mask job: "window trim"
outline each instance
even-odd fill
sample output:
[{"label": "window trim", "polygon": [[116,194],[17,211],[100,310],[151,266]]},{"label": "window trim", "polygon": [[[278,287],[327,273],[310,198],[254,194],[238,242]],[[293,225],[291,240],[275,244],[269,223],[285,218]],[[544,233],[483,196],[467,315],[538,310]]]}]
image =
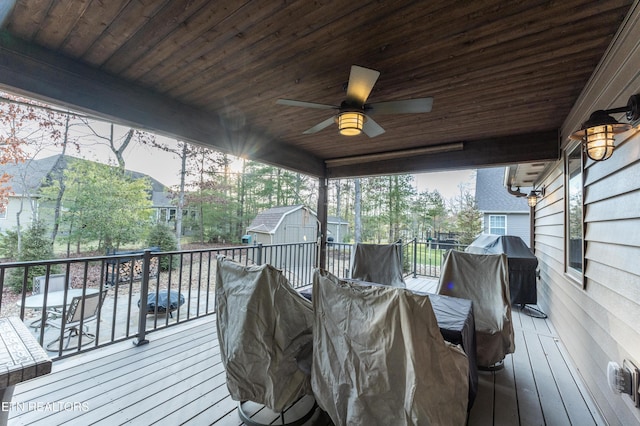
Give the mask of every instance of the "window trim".
[{"label": "window trim", "polygon": [[[564,193],[565,222],[563,239],[564,241],[564,269],[565,273],[571,280],[586,290],[585,273],[586,264],[585,259],[586,246],[585,239],[585,211],[584,207],[585,163],[585,154],[581,144],[579,143],[565,149],[564,155],[564,184],[565,188]],[[571,156],[577,149],[580,154],[580,163],[579,167],[580,175],[580,189],[581,227],[582,238],[581,251],[581,270],[572,267],[570,263],[570,250],[569,246],[570,240],[570,231],[571,227],[570,220],[570,177],[571,172],[569,163]]]},{"label": "window trim", "polygon": [[488,223],[488,228],[489,234],[494,234],[494,232],[492,232],[492,225],[491,221],[492,217],[503,217],[504,219],[504,234],[495,234],[498,235],[507,235],[508,226],[507,221],[507,215],[505,214],[489,214],[488,217],[489,225]]}]

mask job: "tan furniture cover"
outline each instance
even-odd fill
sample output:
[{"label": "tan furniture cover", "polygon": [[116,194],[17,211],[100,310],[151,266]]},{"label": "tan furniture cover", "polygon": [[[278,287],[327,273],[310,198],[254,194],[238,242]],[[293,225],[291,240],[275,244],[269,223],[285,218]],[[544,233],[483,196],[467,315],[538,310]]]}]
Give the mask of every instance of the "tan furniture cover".
[{"label": "tan furniture cover", "polygon": [[401,252],[400,244],[393,244],[385,245],[356,243],[352,263],[351,279],[354,279],[397,287],[405,288],[406,286],[403,278]]},{"label": "tan furniture cover", "polygon": [[326,411],[335,425],[465,425],[468,400],[468,360],[461,348],[444,341],[440,331],[428,296],[418,295],[407,290],[383,286],[365,286],[340,280],[328,272],[315,270],[313,283],[314,327],[314,342],[312,376],[313,391],[319,406]]},{"label": "tan furniture cover", "polygon": [[251,401],[262,404],[277,412],[281,412],[285,407],[305,394],[311,394],[310,377],[313,313],[311,303],[296,292],[282,273],[270,265],[244,266],[218,255],[216,277],[216,302],[217,330],[222,361],[226,370],[227,386],[233,399],[239,401]]},{"label": "tan furniture cover", "polygon": [[488,255],[467,253],[451,250],[446,254],[442,267],[437,293],[472,300],[476,331],[477,349],[477,364],[481,367],[490,367],[503,360],[506,354],[513,353],[515,349],[509,290],[507,255],[503,254]]}]

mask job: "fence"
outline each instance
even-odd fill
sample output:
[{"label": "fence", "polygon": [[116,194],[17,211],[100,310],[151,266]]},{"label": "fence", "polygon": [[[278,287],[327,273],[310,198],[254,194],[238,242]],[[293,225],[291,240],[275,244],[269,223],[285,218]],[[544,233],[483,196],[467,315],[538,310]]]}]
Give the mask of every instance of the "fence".
[{"label": "fence", "polygon": [[[214,313],[215,257],[223,255],[245,265],[269,263],[281,270],[295,288],[311,285],[314,267],[318,264],[318,250],[315,242],[274,245],[259,245],[167,252],[151,251],[125,252],[102,256],[69,259],[4,263],[0,264],[0,316],[16,315],[31,324],[39,342],[43,347],[56,340],[54,358],[60,358],[131,338],[137,345],[147,343],[146,333]],[[95,328],[95,339],[87,344],[89,338],[81,333],[70,349],[64,346],[66,336],[64,330],[47,327],[48,321],[67,317],[67,308],[73,296],[83,297],[106,289],[105,301],[98,307],[95,318],[83,314],[77,329]],[[414,239],[401,245],[405,275],[438,276],[443,252],[453,247],[437,246],[431,243],[419,243]],[[332,243],[327,244],[327,270],[340,278],[348,278],[351,270],[352,244]],[[53,284],[52,275],[64,276],[65,288],[52,293]],[[33,280],[37,277],[40,284],[40,295],[30,295]],[[18,299],[7,299],[15,293],[4,290],[9,286],[19,291]]]}]

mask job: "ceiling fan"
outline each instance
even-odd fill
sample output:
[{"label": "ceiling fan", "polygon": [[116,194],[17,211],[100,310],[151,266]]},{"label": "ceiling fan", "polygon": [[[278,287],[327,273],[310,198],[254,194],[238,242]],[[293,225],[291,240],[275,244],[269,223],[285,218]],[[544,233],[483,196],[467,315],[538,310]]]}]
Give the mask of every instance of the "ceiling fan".
[{"label": "ceiling fan", "polygon": [[374,114],[383,114],[426,113],[432,110],[433,97],[371,103],[365,103],[381,72],[375,70],[353,65],[351,69],[345,100],[338,106],[286,99],[278,99],[275,104],[308,108],[338,110],[337,114],[304,131],[303,134],[313,134],[337,122],[341,134],[349,136],[357,135],[363,132],[371,138],[381,134],[386,131],[370,117]]}]

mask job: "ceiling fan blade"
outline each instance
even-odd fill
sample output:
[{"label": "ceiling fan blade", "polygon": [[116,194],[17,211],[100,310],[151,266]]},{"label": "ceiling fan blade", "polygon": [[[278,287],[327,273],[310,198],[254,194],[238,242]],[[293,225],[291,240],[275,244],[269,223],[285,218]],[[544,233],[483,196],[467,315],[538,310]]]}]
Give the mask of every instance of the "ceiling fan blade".
[{"label": "ceiling fan blade", "polygon": [[368,116],[364,123],[363,128],[363,132],[368,136],[371,138],[375,137],[381,134],[385,133],[385,130],[377,123],[369,117]]},{"label": "ceiling fan blade", "polygon": [[328,118],[330,119],[325,120],[322,122],[303,132],[303,134],[312,134],[324,129],[325,128],[329,126],[335,122],[335,118],[333,117]]},{"label": "ceiling fan blade", "polygon": [[365,105],[366,114],[388,114],[411,113],[424,113],[432,111],[433,97],[428,97],[426,98],[410,99],[406,100],[392,101],[374,103]]},{"label": "ceiling fan blade", "polygon": [[381,72],[374,70],[354,65],[352,65],[350,74],[346,97],[348,103],[355,104],[360,106],[364,104],[369,96],[371,91],[377,80]]},{"label": "ceiling fan blade", "polygon": [[302,101],[293,100],[285,99],[278,99],[275,104],[290,106],[303,107],[307,108],[324,109],[338,109],[339,107],[331,105],[322,104]]}]

